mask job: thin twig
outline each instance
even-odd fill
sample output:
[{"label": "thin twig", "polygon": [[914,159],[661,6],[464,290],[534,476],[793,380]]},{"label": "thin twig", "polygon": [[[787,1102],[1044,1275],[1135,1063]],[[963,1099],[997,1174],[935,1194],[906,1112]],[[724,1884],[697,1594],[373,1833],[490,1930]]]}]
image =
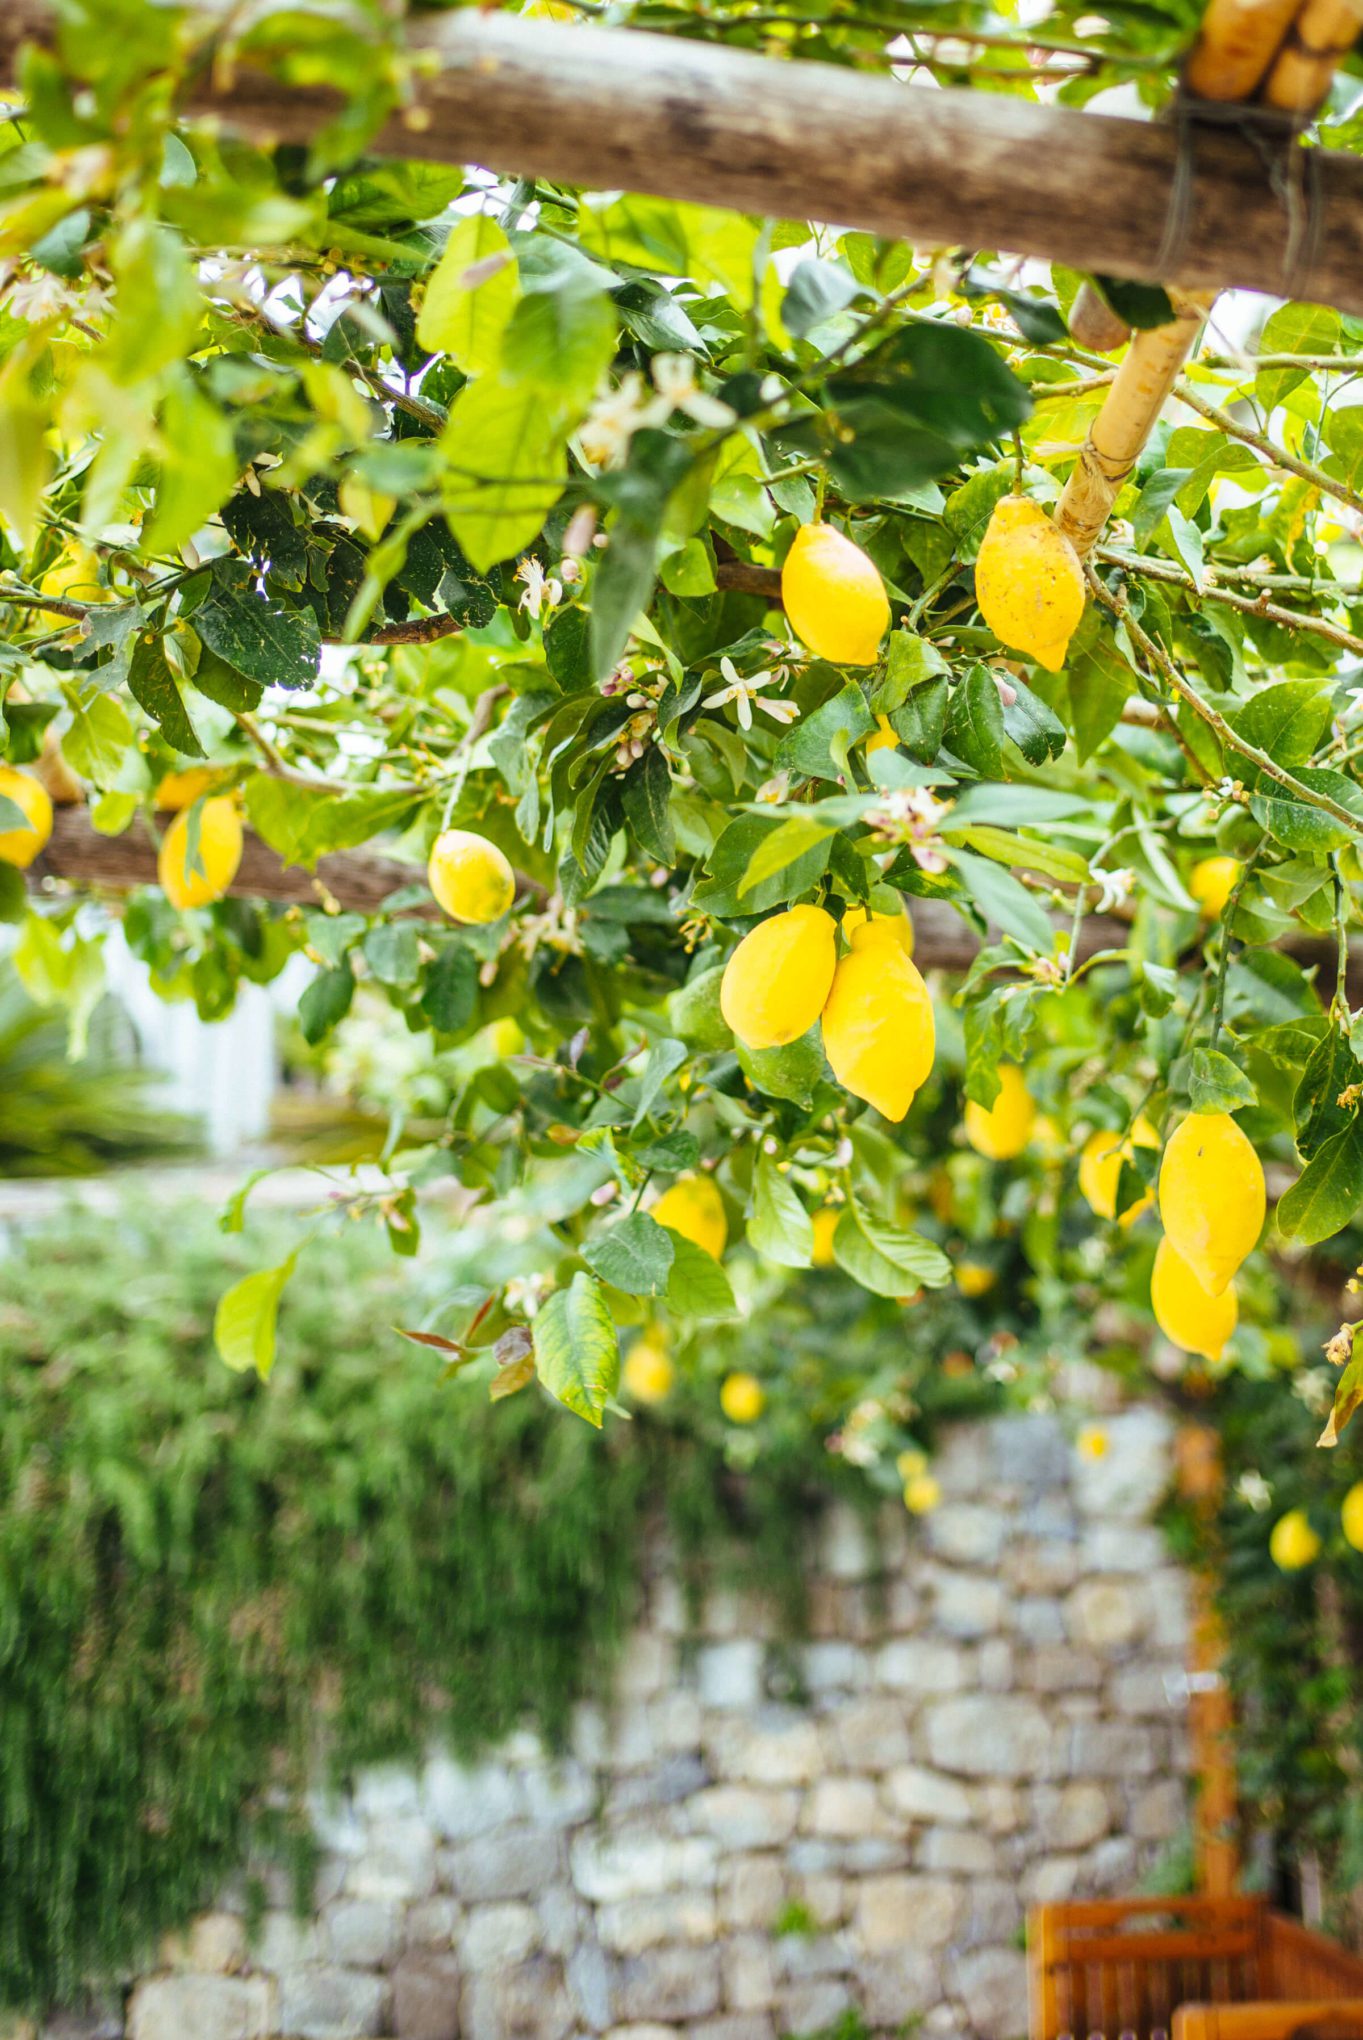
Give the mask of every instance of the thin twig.
[{"label": "thin twig", "polygon": [[[1223,604],[1236,610],[1288,628],[1318,635],[1347,651],[1363,657],[1363,638],[1323,618],[1302,614],[1268,601],[1267,596],[1251,597],[1237,594],[1209,582],[1200,589],[1188,572],[1172,563],[1124,553],[1115,547],[1095,547],[1096,557],[1135,575],[1181,587],[1202,599]],[[1213,565],[1208,573],[1218,571]]]},{"label": "thin twig", "polygon": [[1175,386],[1176,397],[1225,433],[1261,453],[1269,463],[1306,481],[1344,504],[1356,513],[1363,514],[1363,497],[1309,463],[1288,452],[1256,430],[1241,423],[1202,396],[1184,377]]}]

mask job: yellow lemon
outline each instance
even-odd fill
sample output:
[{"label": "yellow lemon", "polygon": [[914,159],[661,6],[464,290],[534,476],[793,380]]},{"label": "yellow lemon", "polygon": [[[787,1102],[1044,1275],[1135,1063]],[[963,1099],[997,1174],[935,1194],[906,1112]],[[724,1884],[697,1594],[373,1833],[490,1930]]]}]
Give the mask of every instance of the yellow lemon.
[{"label": "yellow lemon", "polygon": [[813,1245],[812,1262],[815,1267],[827,1267],[835,1264],[833,1238],[842,1215],[843,1207],[825,1206],[812,1215]]},{"label": "yellow lemon", "polygon": [[1150,1295],[1153,1314],[1164,1337],[1182,1350],[1218,1363],[1238,1321],[1238,1302],[1233,1283],[1218,1295],[1209,1294],[1192,1269],[1166,1236],[1159,1244],[1152,1271]]},{"label": "yellow lemon", "polygon": [[877,731],[865,740],[864,755],[869,757],[879,750],[898,747],[899,738],[888,717],[883,714],[877,714]]},{"label": "yellow lemon", "polygon": [[681,1179],[666,1190],[652,1207],[650,1214],[657,1223],[673,1230],[717,1260],[722,1256],[727,1242],[727,1222],[720,1192],[710,1176],[694,1175]]},{"label": "yellow lemon", "polygon": [[1254,1147],[1232,1117],[1223,1113],[1190,1113],[1180,1122],[1165,1146],[1159,1177],[1159,1208],[1167,1237],[1204,1289],[1214,1298],[1221,1295],[1257,1241],[1265,1220],[1266,1200],[1264,1172]]},{"label": "yellow lemon", "polygon": [[644,1404],[659,1404],[670,1394],[675,1378],[674,1364],[668,1352],[645,1336],[634,1343],[625,1360],[622,1379],[625,1390],[634,1401]]},{"label": "yellow lemon", "polygon": [[765,1406],[765,1393],[761,1384],[755,1376],[748,1372],[738,1371],[727,1376],[721,1385],[720,1400],[722,1411],[729,1421],[736,1424],[749,1424],[755,1422],[761,1415]]},{"label": "yellow lemon", "polygon": [[912,920],[906,911],[886,913],[871,913],[862,905],[847,908],[841,923],[843,933],[849,942],[858,929],[869,927],[874,932],[898,941],[906,956],[912,958],[914,947],[914,932]]},{"label": "yellow lemon", "polygon": [[1197,861],[1189,877],[1188,891],[1198,903],[1207,918],[1216,919],[1222,915],[1241,874],[1242,867],[1239,861],[1229,856],[1213,856]]},{"label": "yellow lemon", "polygon": [[499,847],[476,833],[463,830],[445,830],[435,841],[428,863],[428,882],[439,905],[454,920],[467,925],[487,925],[499,919],[511,908],[515,895],[515,875],[508,859]]},{"label": "yellow lemon", "polygon": [[1322,1548],[1321,1538],[1313,1528],[1304,1509],[1294,1509],[1284,1514],[1275,1524],[1270,1536],[1270,1555],[1276,1565],[1285,1572],[1301,1571],[1318,1557]]},{"label": "yellow lemon", "polygon": [[240,865],[243,847],[242,821],[235,802],[226,795],[205,800],[200,810],[196,862],[190,859],[189,810],[179,811],[162,838],[158,859],[158,880],[170,903],[179,910],[201,907],[224,897]]},{"label": "yellow lemon", "polygon": [[800,640],[818,656],[839,665],[868,665],[874,663],[890,620],[890,609],[881,575],[869,557],[847,537],[829,525],[810,524],[797,531],[782,568],[782,597],[787,619]]},{"label": "yellow lemon", "polygon": [[1030,657],[1052,672],[1061,670],[1069,642],[1082,617],[1085,601],[1083,569],[1073,547],[1040,505],[1021,495],[1008,495],[995,506],[975,566],[975,595],[984,621],[1001,643]]},{"label": "yellow lemon", "polygon": [[823,1049],[836,1078],[850,1093],[875,1107],[886,1119],[901,1120],[932,1067],[935,1051],[935,1023],[930,995],[918,969],[897,944],[873,923],[854,931],[850,951],[837,965],[823,1015]]},{"label": "yellow lemon", "polygon": [[720,1006],[725,1023],[749,1050],[760,1050],[784,1045],[799,1038],[815,1023],[829,995],[836,963],[836,927],[831,916],[818,907],[801,905],[772,916],[748,932],[728,960],[721,983]]},{"label": "yellow lemon", "polygon": [[1106,1457],[1110,1448],[1110,1440],[1107,1431],[1100,1426],[1090,1425],[1085,1427],[1079,1432],[1076,1442],[1077,1448],[1081,1456],[1095,1463]]},{"label": "yellow lemon", "polygon": [[1000,1090],[993,1106],[987,1109],[972,1101],[967,1102],[964,1115],[964,1129],[969,1143],[979,1153],[992,1160],[1012,1159],[1022,1152],[1029,1140],[1035,1116],[1035,1105],[1020,1071],[1010,1063],[999,1066]]},{"label": "yellow lemon", "polygon": [[[1158,1135],[1144,1115],[1139,1115],[1126,1138],[1111,1130],[1096,1130],[1088,1139],[1081,1153],[1078,1176],[1080,1190],[1096,1215],[1110,1219],[1116,1216],[1116,1199],[1123,1162],[1131,1160],[1135,1146],[1156,1150],[1159,1145]],[[1154,1191],[1149,1190],[1135,1200],[1120,1214],[1119,1223],[1126,1227],[1154,1203]]]},{"label": "yellow lemon", "polygon": [[1344,1499],[1341,1510],[1341,1524],[1344,1537],[1352,1548],[1363,1551],[1363,1481],[1352,1485]]},{"label": "yellow lemon", "polygon": [[211,768],[200,767],[164,774],[155,791],[154,804],[157,809],[163,811],[184,809],[202,795],[208,793],[222,775]]},{"label": "yellow lemon", "polygon": [[511,1016],[504,1016],[488,1025],[486,1037],[490,1046],[498,1056],[504,1059],[519,1055],[526,1049],[526,1037],[519,1023]]},{"label": "yellow lemon", "polygon": [[89,604],[110,601],[112,592],[101,584],[98,577],[98,558],[91,548],[77,541],[72,541],[45,571],[37,585],[40,593],[53,598],[70,600]]},{"label": "yellow lemon", "polygon": [[900,1481],[905,1485],[926,1471],[929,1463],[927,1455],[918,1448],[906,1448],[897,1455],[895,1464]]},{"label": "yellow lemon", "polygon": [[997,1272],[983,1263],[964,1261],[956,1265],[954,1272],[956,1284],[962,1295],[968,1298],[976,1298],[986,1293],[996,1285]]},{"label": "yellow lemon", "polygon": [[21,810],[27,822],[14,827],[0,828],[0,862],[26,869],[50,839],[53,822],[52,802],[46,790],[36,778],[9,765],[0,765],[0,793]]},{"label": "yellow lemon", "polygon": [[941,1500],[941,1487],[937,1479],[929,1473],[922,1472],[906,1481],[903,1491],[904,1504],[910,1513],[917,1515],[929,1513],[937,1507]]}]

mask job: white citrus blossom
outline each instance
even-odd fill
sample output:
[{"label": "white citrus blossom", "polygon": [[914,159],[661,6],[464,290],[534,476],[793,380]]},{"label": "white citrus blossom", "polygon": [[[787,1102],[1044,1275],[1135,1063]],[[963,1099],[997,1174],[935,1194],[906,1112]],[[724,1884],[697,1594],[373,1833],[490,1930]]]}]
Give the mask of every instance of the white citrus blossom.
[{"label": "white citrus blossom", "polygon": [[713,428],[724,428],[734,423],[737,415],[732,407],[701,389],[695,381],[695,361],[691,356],[675,353],[661,353],[654,356],[650,365],[655,388],[670,409],[680,409],[696,423]]},{"label": "white citrus blossom", "polygon": [[947,859],[939,839],[940,828],[953,803],[939,801],[927,788],[904,788],[889,791],[866,818],[869,825],[881,835],[906,844],[919,868],[930,874],[939,874],[947,868]]},{"label": "white citrus blossom", "polygon": [[703,705],[708,708],[717,708],[733,702],[740,725],[745,730],[752,729],[754,705],[778,722],[789,725],[798,717],[798,709],[794,703],[765,695],[760,691],[765,685],[774,684],[775,676],[770,672],[760,672],[746,679],[739,675],[730,658],[723,656],[720,661],[720,669],[726,685],[704,699]]},{"label": "white citrus blossom", "polygon": [[526,555],[516,569],[515,578],[524,584],[524,593],[520,596],[519,608],[538,620],[543,609],[554,610],[562,600],[562,583],[557,579],[546,576],[541,562],[532,555]]},{"label": "white citrus blossom", "polygon": [[1130,868],[1105,869],[1095,864],[1090,870],[1090,882],[1101,889],[1095,910],[1100,913],[1107,913],[1130,896],[1136,884],[1136,873]]}]

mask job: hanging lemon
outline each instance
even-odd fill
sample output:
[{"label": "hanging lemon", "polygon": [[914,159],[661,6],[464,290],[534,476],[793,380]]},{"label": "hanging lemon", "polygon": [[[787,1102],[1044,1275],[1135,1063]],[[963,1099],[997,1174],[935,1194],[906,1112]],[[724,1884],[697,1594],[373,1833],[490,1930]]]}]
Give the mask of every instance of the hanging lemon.
[{"label": "hanging lemon", "polygon": [[1239,861],[1229,856],[1215,856],[1201,859],[1194,866],[1189,877],[1188,891],[1208,919],[1220,918],[1241,875],[1242,867]]},{"label": "hanging lemon", "polygon": [[755,1051],[781,1046],[799,1038],[816,1022],[830,992],[836,961],[836,926],[831,916],[818,907],[803,904],[772,916],[748,932],[728,960],[721,984],[720,1010],[727,1025],[747,1048]]},{"label": "hanging lemon", "polygon": [[1030,657],[1052,672],[1061,670],[1073,634],[1084,612],[1085,594],[1083,571],[1077,552],[1040,505],[1019,494],[1003,497],[994,509],[976,561],[974,592],[984,621],[1001,643]]},{"label": "hanging lemon", "polygon": [[870,665],[877,659],[882,639],[890,623],[890,609],[881,575],[869,557],[847,537],[827,524],[803,525],[795,536],[782,568],[782,597],[788,622],[802,642],[818,656],[839,665]]},{"label": "hanging lemon", "polygon": [[28,867],[50,839],[53,823],[52,802],[46,790],[36,778],[11,766],[0,764],[0,793],[20,810],[26,821],[16,826],[0,829],[0,862],[23,869]]},{"label": "hanging lemon", "polygon": [[906,1481],[903,1491],[903,1498],[906,1509],[912,1514],[919,1515],[930,1513],[939,1505],[942,1495],[940,1484],[932,1474],[924,1472],[918,1474]]},{"label": "hanging lemon", "polygon": [[199,810],[197,857],[191,857],[189,808],[178,812],[163,836],[158,855],[158,880],[171,905],[180,910],[200,908],[224,897],[236,875],[243,852],[243,828],[236,802],[228,795],[204,800]]},{"label": "hanging lemon", "polygon": [[953,1272],[957,1287],[962,1295],[970,1300],[985,1294],[994,1287],[997,1281],[997,1272],[986,1264],[967,1260],[956,1264]]},{"label": "hanging lemon", "polygon": [[886,1119],[901,1120],[932,1067],[935,1051],[935,1023],[930,995],[919,971],[897,942],[872,923],[853,932],[850,952],[838,963],[823,1014],[823,1048],[836,1078],[850,1093],[875,1107]]},{"label": "hanging lemon", "polygon": [[888,717],[882,713],[876,716],[877,730],[864,741],[864,756],[869,757],[880,750],[898,748],[899,738]]},{"label": "hanging lemon", "polygon": [[1254,1148],[1235,1120],[1225,1113],[1192,1113],[1182,1120],[1166,1144],[1159,1174],[1160,1212],[1166,1235],[1204,1289],[1212,1296],[1220,1296],[1258,1240],[1267,1210],[1263,1168]]},{"label": "hanging lemon", "polygon": [[912,958],[914,949],[914,932],[912,920],[906,911],[896,911],[888,913],[869,912],[863,905],[848,907],[843,916],[841,925],[844,936],[849,942],[858,929],[866,928],[897,941],[906,956]]},{"label": "hanging lemon", "polygon": [[721,1385],[720,1402],[723,1413],[731,1423],[746,1425],[758,1421],[765,1407],[765,1393],[759,1380],[749,1372],[737,1371],[727,1376]]},{"label": "hanging lemon", "polygon": [[624,1390],[636,1402],[649,1405],[660,1403],[669,1395],[674,1384],[675,1372],[673,1361],[662,1345],[646,1335],[635,1342],[625,1360],[622,1376]]},{"label": "hanging lemon", "polygon": [[155,790],[154,805],[160,811],[176,811],[186,808],[202,795],[209,793],[222,776],[217,770],[207,767],[195,767],[180,771],[173,771],[163,775]]},{"label": "hanging lemon", "polygon": [[828,1267],[835,1264],[833,1240],[842,1215],[843,1206],[825,1206],[813,1214],[812,1222],[813,1238],[812,1265],[816,1267]]},{"label": "hanging lemon", "polygon": [[109,602],[113,592],[100,583],[98,576],[99,560],[93,550],[79,541],[71,541],[44,572],[37,585],[40,593],[52,598],[72,600],[87,604]]},{"label": "hanging lemon", "polygon": [[438,903],[450,918],[465,925],[486,925],[498,920],[510,909],[515,897],[515,874],[508,859],[499,847],[477,833],[463,830],[446,830],[437,837],[428,860],[428,882]]},{"label": "hanging lemon", "polygon": [[[1144,1115],[1139,1115],[1126,1138],[1111,1130],[1099,1130],[1090,1135],[1081,1153],[1078,1176],[1080,1190],[1096,1215],[1110,1220],[1116,1215],[1116,1200],[1123,1163],[1131,1161],[1136,1146],[1155,1151],[1159,1146],[1158,1134]],[[1117,1222],[1127,1227],[1154,1203],[1154,1190],[1147,1190],[1123,1210]]]},{"label": "hanging lemon", "polygon": [[1270,1536],[1270,1555],[1274,1563],[1284,1572],[1298,1571],[1311,1564],[1321,1553],[1322,1539],[1312,1527],[1305,1510],[1298,1508],[1285,1513],[1275,1524]]},{"label": "hanging lemon", "polygon": [[727,1242],[727,1222],[720,1192],[710,1176],[694,1175],[682,1178],[665,1191],[652,1207],[650,1214],[656,1222],[676,1232],[717,1260],[722,1256]]},{"label": "hanging lemon", "polygon": [[1021,1073],[1014,1064],[999,1065],[1000,1090],[993,1106],[986,1109],[974,1101],[967,1101],[964,1116],[964,1129],[969,1143],[978,1153],[992,1160],[1014,1159],[1027,1146],[1035,1117],[1035,1105]]},{"label": "hanging lemon", "polygon": [[1345,1539],[1353,1549],[1363,1551],[1363,1481],[1352,1485],[1344,1499],[1341,1509],[1341,1527]]},{"label": "hanging lemon", "polygon": [[1238,1321],[1238,1302],[1233,1283],[1218,1295],[1210,1295],[1167,1237],[1159,1243],[1152,1270],[1150,1295],[1152,1309],[1161,1332],[1173,1344],[1188,1353],[1200,1355],[1213,1364],[1219,1362]]}]

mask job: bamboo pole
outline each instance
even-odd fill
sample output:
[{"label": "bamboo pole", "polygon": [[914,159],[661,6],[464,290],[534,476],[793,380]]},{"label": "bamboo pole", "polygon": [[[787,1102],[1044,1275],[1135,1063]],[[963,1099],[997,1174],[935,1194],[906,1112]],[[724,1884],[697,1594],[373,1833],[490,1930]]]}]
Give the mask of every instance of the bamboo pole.
[{"label": "bamboo pole", "polygon": [[1249,100],[1267,74],[1301,4],[1301,0],[1210,0],[1195,44],[1184,69],[1184,85],[1195,97],[1225,103]]},{"label": "bamboo pole", "polygon": [[1077,293],[1068,321],[1071,336],[1078,345],[1093,352],[1110,353],[1127,343],[1131,337],[1131,328],[1111,307],[1094,285],[1086,281]]},{"label": "bamboo pole", "polygon": [[[1193,1580],[1193,1619],[1188,1666],[1188,1711],[1192,1766],[1198,1789],[1193,1815],[1198,1890],[1208,1897],[1232,1896],[1238,1879],[1238,1853],[1234,1836],[1237,1799],[1233,1753],[1231,1700],[1222,1670],[1226,1639],[1215,1607],[1213,1577],[1207,1568],[1199,1568]],[[1220,1498],[1222,1478],[1218,1435],[1210,1426],[1185,1422],[1176,1438],[1178,1489],[1204,1524],[1210,1524]]]},{"label": "bamboo pole", "polygon": [[1054,521],[1082,558],[1096,545],[1116,497],[1131,472],[1187,358],[1195,344],[1213,300],[1212,294],[1200,292],[1174,298],[1177,316],[1171,324],[1136,333],[1061,495]]},{"label": "bamboo pole", "polygon": [[[375,153],[465,164],[603,190],[637,191],[783,219],[822,220],[928,246],[993,247],[1061,262],[1073,268],[1195,290],[1240,287],[1281,293],[1288,283],[1295,240],[1273,172],[1251,139],[1229,125],[1201,136],[1189,177],[1186,235],[1168,272],[1163,228],[1176,187],[1181,143],[1173,125],[1090,113],[963,89],[934,89],[838,66],[773,58],[694,40],[468,8],[412,15],[405,31],[413,58],[412,103],[374,138]],[[337,109],[338,95],[255,71],[245,50],[232,63],[199,68],[192,107],[263,142],[307,142]],[[1342,152],[1320,152],[1320,227],[1293,286],[1301,296],[1363,314],[1363,163]],[[20,44],[51,31],[51,0],[5,0],[0,7],[0,81],[11,75]]]},{"label": "bamboo pole", "polygon": [[1337,66],[1348,56],[1363,27],[1363,0],[1307,0],[1289,30],[1284,45],[1270,73],[1262,95],[1267,105],[1300,117],[1309,116],[1326,100]]}]

